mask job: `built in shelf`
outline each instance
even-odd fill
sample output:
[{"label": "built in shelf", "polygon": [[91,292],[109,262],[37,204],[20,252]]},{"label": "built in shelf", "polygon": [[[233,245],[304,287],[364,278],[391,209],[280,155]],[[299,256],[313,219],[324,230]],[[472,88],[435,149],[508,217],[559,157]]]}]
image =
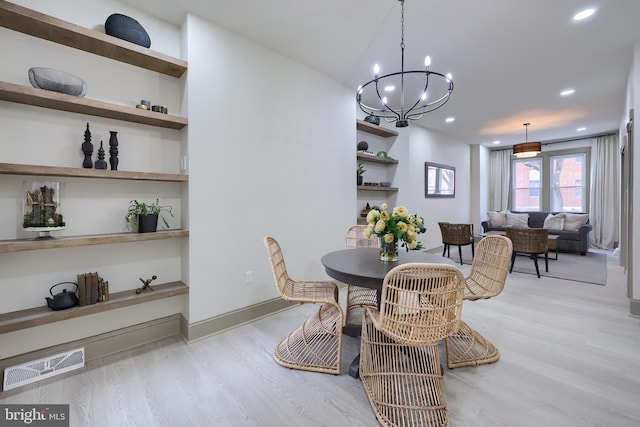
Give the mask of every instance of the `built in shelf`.
[{"label": "built in shelf", "polygon": [[358,153],[357,154],[357,159],[360,160],[372,163],[389,164],[397,164],[398,160],[385,157],[366,154],[360,152]]},{"label": "built in shelf", "polygon": [[95,116],[177,130],[184,128],[188,123],[187,118],[125,106],[65,94],[6,82],[0,82],[0,100],[47,108],[51,109]]},{"label": "built in shelf", "polygon": [[358,191],[374,191],[393,192],[397,192],[399,188],[395,187],[391,187],[373,186],[358,185],[357,188]]},{"label": "built in shelf", "polygon": [[174,77],[181,77],[187,69],[187,61],[168,56],[120,39],[64,21],[6,1],[0,0],[0,26],[33,36],[108,58]]},{"label": "built in shelf", "polygon": [[386,138],[398,136],[398,132],[376,125],[371,124],[362,120],[357,120],[357,130],[372,134]]},{"label": "built in shelf", "polygon": [[47,238],[19,239],[11,240],[0,240],[0,253],[18,252],[23,251],[74,247],[134,242],[156,240],[171,239],[188,237],[189,233],[188,230],[165,230],[149,233],[140,233],[134,232],[92,235],[70,236],[66,236]]},{"label": "built in shelf", "polygon": [[0,174],[11,175],[28,175],[85,178],[110,179],[175,182],[187,182],[189,178],[187,174],[170,174],[139,172],[110,170],[61,167],[0,163]]},{"label": "built in shelf", "polygon": [[189,288],[181,281],[152,285],[153,291],[146,290],[137,295],[135,289],[112,293],[109,301],[85,306],[78,306],[63,310],[53,311],[45,306],[0,314],[0,334],[6,333],[51,323],[80,317],[143,303],[189,293]]}]

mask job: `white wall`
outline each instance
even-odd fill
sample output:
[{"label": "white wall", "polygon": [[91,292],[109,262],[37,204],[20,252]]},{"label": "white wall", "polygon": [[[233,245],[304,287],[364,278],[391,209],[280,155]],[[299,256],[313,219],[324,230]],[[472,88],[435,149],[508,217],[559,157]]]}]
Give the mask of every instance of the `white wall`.
[{"label": "white wall", "polygon": [[[429,249],[441,246],[442,242],[438,222],[445,221],[456,223],[470,223],[470,149],[468,145],[453,139],[445,135],[412,124],[409,128],[408,150],[399,157],[401,167],[398,172],[399,181],[398,204],[403,204],[413,213],[423,215],[427,231],[419,237],[425,248]],[[425,161],[456,167],[455,184],[455,198],[425,198]]]},{"label": "white wall", "polygon": [[[354,221],[352,208],[355,198],[354,168],[355,110],[352,91],[325,76],[195,16],[187,18],[189,74],[188,78],[190,203],[190,324],[275,297],[277,294],[262,239],[266,234],[275,237],[283,248],[290,275],[295,278],[326,278],[319,260],[323,254],[344,245],[344,232]],[[244,279],[246,271],[253,271],[254,284],[244,285]]]}]

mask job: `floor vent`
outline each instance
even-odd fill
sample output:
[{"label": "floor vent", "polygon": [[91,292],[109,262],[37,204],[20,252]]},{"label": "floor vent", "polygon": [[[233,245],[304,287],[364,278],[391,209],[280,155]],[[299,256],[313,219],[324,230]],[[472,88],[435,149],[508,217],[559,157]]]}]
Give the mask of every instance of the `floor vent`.
[{"label": "floor vent", "polygon": [[31,383],[70,371],[84,367],[85,357],[85,352],[84,347],[79,349],[71,350],[66,352],[18,365],[6,368],[4,372],[3,390],[6,391]]}]

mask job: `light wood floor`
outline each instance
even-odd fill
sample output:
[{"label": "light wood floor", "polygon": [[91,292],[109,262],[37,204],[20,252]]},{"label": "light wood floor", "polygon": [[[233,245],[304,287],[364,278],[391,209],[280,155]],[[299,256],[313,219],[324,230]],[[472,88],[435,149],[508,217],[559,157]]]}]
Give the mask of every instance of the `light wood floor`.
[{"label": "light wood floor", "polygon": [[[464,303],[463,316],[465,321],[495,343],[501,351],[501,359],[492,365],[445,370],[445,391],[452,426],[582,427],[591,426],[640,426],[640,319],[629,316],[622,271],[617,260],[609,259],[607,287],[514,273],[509,276],[504,292],[493,300]],[[347,375],[348,364],[358,352],[359,340],[345,336],[343,354],[343,373],[338,376],[289,370],[273,362],[272,350],[279,340],[309,317],[313,306],[296,307],[224,333],[187,345],[179,339],[172,339],[90,362],[86,369],[0,394],[1,403],[70,403],[71,426],[378,426],[359,381]]]}]

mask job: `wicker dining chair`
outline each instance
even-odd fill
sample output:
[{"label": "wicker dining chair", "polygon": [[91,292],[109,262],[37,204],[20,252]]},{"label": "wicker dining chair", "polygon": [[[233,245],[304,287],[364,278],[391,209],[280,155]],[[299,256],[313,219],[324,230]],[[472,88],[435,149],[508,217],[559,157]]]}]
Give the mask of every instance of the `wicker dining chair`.
[{"label": "wicker dining chair", "polygon": [[543,228],[533,228],[505,227],[506,235],[512,241],[513,249],[511,264],[509,271],[511,273],[513,269],[514,262],[517,254],[525,254],[530,256],[533,260],[538,278],[540,278],[538,263],[538,255],[544,255],[545,263],[545,271],[548,272],[548,230]]},{"label": "wicker dining chair", "polygon": [[[511,240],[504,236],[494,235],[482,238],[478,244],[469,274],[465,277],[464,300],[472,301],[492,298],[501,293],[504,288],[513,250]],[[499,350],[488,340],[461,320],[459,330],[445,339],[445,343],[447,358],[447,367],[453,368],[491,363],[497,361],[500,356]]]},{"label": "wicker dining chair", "polygon": [[[352,285],[347,286],[345,333],[354,336],[360,335],[360,331],[362,323],[362,316],[364,311],[364,307],[377,307],[377,291],[374,289],[360,287]],[[349,228],[345,236],[345,248],[349,249],[365,247],[376,248],[380,248],[380,239],[374,235],[370,238],[364,237],[364,232],[368,227],[365,225],[354,225]]]},{"label": "wicker dining chair", "polygon": [[447,426],[449,422],[444,395],[438,343],[457,330],[460,320],[464,289],[463,274],[454,266],[444,264],[408,263],[393,268],[386,275],[383,283],[380,310],[366,306],[363,320],[360,359],[360,378],[376,417],[382,426]]},{"label": "wicker dining chair", "polygon": [[463,265],[462,254],[462,246],[471,245],[472,252],[472,256],[474,256],[474,235],[473,224],[454,224],[446,222],[438,222],[441,231],[443,246],[443,258],[447,253],[447,257],[450,257],[450,246],[458,246],[460,260],[460,264]]},{"label": "wicker dining chair", "polygon": [[301,326],[292,332],[277,345],[273,355],[280,365],[290,368],[325,373],[340,374],[341,364],[343,313],[338,300],[338,287],[333,281],[295,280],[288,275],[282,250],[278,242],[272,237],[265,237],[263,241],[268,253],[276,286],[280,295],[283,299],[292,303],[311,303],[322,304],[316,313]]}]

